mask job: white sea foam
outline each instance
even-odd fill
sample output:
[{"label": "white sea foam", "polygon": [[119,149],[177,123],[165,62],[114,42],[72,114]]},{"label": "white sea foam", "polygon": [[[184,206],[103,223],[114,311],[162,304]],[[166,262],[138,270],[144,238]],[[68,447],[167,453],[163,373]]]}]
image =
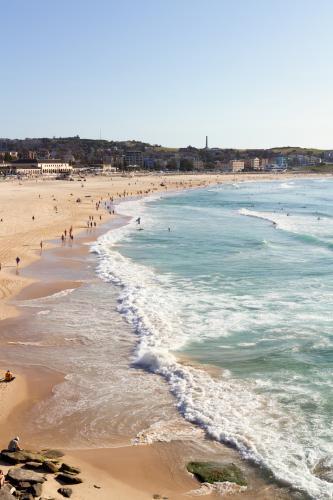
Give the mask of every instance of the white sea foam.
[{"label": "white sea foam", "polygon": [[[332,499],[333,485],[321,480],[312,473],[313,466],[323,457],[319,450],[309,450],[301,436],[308,436],[308,428],[299,415],[294,419],[288,417],[275,401],[255,392],[255,384],[229,377],[213,378],[206,371],[178,363],[175,351],[182,349],[198,330],[197,326],[200,322],[202,327],[197,340],[201,341],[208,337],[228,335],[229,330],[242,329],[246,321],[256,324],[275,324],[276,318],[274,311],[264,316],[245,314],[237,305],[237,300],[250,309],[259,307],[253,297],[232,297],[234,310],[230,311],[230,297],[215,299],[221,301],[217,306],[218,315],[201,307],[206,298],[196,296],[196,292],[184,281],[182,290],[178,290],[167,276],[158,276],[150,269],[136,263],[120,254],[114,244],[130,234],[131,226],[126,226],[101,237],[92,249],[99,255],[98,273],[103,280],[113,282],[121,287],[119,310],[133,327],[137,335],[138,342],[133,361],[137,366],[161,375],[168,381],[171,391],[176,398],[180,412],[188,421],[198,425],[216,440],[234,445],[244,457],[267,467],[280,479],[308,492],[314,499]],[[144,205],[130,205],[126,207],[137,217],[144,209]],[[243,210],[244,215],[270,219],[267,215]],[[144,212],[144,219],[149,218]]]},{"label": "white sea foam", "polygon": [[[76,288],[69,288],[60,291],[53,294],[33,299],[29,299],[24,301],[20,306],[27,307],[40,307],[40,304],[45,301],[45,302],[56,299],[65,297],[66,296],[70,294],[76,290]],[[51,311],[47,310],[44,310],[37,313],[41,315],[46,314],[47,314]]]},{"label": "white sea foam", "polygon": [[299,215],[301,214],[293,215],[291,212],[288,216],[288,212],[261,212],[243,208],[239,209],[238,213],[245,216],[261,219],[271,222],[276,225],[277,228],[300,235],[310,236],[323,239],[323,243],[333,243],[333,223],[332,219],[325,217],[318,218],[316,215]]}]

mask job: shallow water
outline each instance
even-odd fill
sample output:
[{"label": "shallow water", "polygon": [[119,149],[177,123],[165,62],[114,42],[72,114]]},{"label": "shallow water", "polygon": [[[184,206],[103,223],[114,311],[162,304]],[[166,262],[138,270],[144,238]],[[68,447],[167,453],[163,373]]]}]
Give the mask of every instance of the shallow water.
[{"label": "shallow water", "polygon": [[[333,182],[329,180],[299,180],[290,182],[248,183],[192,191],[149,201],[124,204],[121,211],[134,217],[128,226],[102,237],[94,248],[100,256],[99,275],[106,281],[121,286],[119,310],[134,328],[138,337],[134,365],[162,375],[176,398],[179,410],[186,419],[201,426],[215,439],[235,445],[245,457],[265,466],[278,478],[306,491],[314,498],[333,498],[333,485],[316,476],[313,469],[323,461],[331,467],[332,447],[333,324],[332,311],[333,285]],[[208,371],[179,364],[177,355],[190,357],[202,363],[223,367],[222,375],[213,378]],[[140,227],[134,220],[141,215]]]}]

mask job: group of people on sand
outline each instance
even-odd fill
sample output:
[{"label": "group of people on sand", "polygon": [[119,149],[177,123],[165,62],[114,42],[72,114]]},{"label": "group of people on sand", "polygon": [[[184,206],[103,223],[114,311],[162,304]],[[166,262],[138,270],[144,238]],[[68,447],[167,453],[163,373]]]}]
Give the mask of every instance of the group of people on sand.
[{"label": "group of people on sand", "polygon": [[[14,452],[22,450],[21,449],[21,447],[19,445],[19,438],[20,437],[16,436],[9,442],[7,450],[10,452]],[[0,469],[0,489],[4,486],[5,482],[5,476],[4,471]]]},{"label": "group of people on sand", "polygon": [[[68,236],[71,241],[73,241],[74,238],[73,233],[73,228],[72,225],[68,231]],[[64,242],[67,237],[67,229],[65,229],[64,232],[63,231],[61,238],[63,244]]]}]

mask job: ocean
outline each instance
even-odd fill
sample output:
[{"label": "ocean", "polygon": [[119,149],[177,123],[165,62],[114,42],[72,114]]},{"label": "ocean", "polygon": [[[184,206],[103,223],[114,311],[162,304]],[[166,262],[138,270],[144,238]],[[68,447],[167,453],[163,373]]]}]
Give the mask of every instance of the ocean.
[{"label": "ocean", "polygon": [[[315,499],[333,498],[332,468],[333,362],[333,180],[296,180],[298,181],[229,184],[153,199],[122,204],[120,211],[134,217],[130,224],[101,238],[95,247],[100,259],[98,272],[101,277],[118,285],[120,296],[118,309],[135,331],[136,341],[133,365],[161,375],[166,380],[180,412],[186,419],[202,428],[214,439],[234,445],[243,456],[269,469],[275,477],[305,491]],[[219,376],[210,375],[210,370],[182,363],[184,357],[193,360],[201,366],[210,365],[222,368]]]},{"label": "ocean", "polygon": [[[27,345],[15,351],[15,359],[27,363],[38,358],[40,363],[67,373],[64,382],[57,386],[52,398],[37,405],[33,414],[31,432],[53,434],[69,445],[107,446],[115,442],[117,436],[137,437],[150,442],[157,439],[168,440],[173,432],[180,439],[192,439],[195,432],[204,432],[213,439],[234,446],[244,458],[259,465],[284,484],[292,485],[315,499],[333,499],[332,391],[333,331],[333,179],[300,180],[234,183],[123,202],[117,209],[120,213],[131,217],[130,222],[103,235],[92,246],[87,265],[91,277],[83,287],[24,303],[36,312],[22,332],[16,331],[17,344]],[[183,428],[181,422],[195,424]]]}]

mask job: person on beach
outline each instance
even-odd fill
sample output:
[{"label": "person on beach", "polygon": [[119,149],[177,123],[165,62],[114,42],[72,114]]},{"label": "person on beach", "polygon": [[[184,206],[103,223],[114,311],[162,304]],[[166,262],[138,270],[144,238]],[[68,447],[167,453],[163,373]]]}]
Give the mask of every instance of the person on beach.
[{"label": "person on beach", "polygon": [[5,374],[5,381],[7,382],[11,382],[14,378],[13,374],[9,371],[11,370],[7,370],[7,372]]},{"label": "person on beach", "polygon": [[42,252],[43,245],[43,242],[41,239],[40,244],[40,248]]},{"label": "person on beach", "polygon": [[16,266],[18,267],[20,262],[20,258],[18,257],[16,257]]},{"label": "person on beach", "polygon": [[19,445],[19,438],[18,436],[14,438],[9,442],[8,449],[8,451],[13,452],[20,451],[21,449]]},{"label": "person on beach", "polygon": [[5,480],[5,476],[3,471],[1,469],[0,472],[0,489],[4,486]]},{"label": "person on beach", "polygon": [[64,243],[65,237],[63,233],[61,237],[62,243]]}]

